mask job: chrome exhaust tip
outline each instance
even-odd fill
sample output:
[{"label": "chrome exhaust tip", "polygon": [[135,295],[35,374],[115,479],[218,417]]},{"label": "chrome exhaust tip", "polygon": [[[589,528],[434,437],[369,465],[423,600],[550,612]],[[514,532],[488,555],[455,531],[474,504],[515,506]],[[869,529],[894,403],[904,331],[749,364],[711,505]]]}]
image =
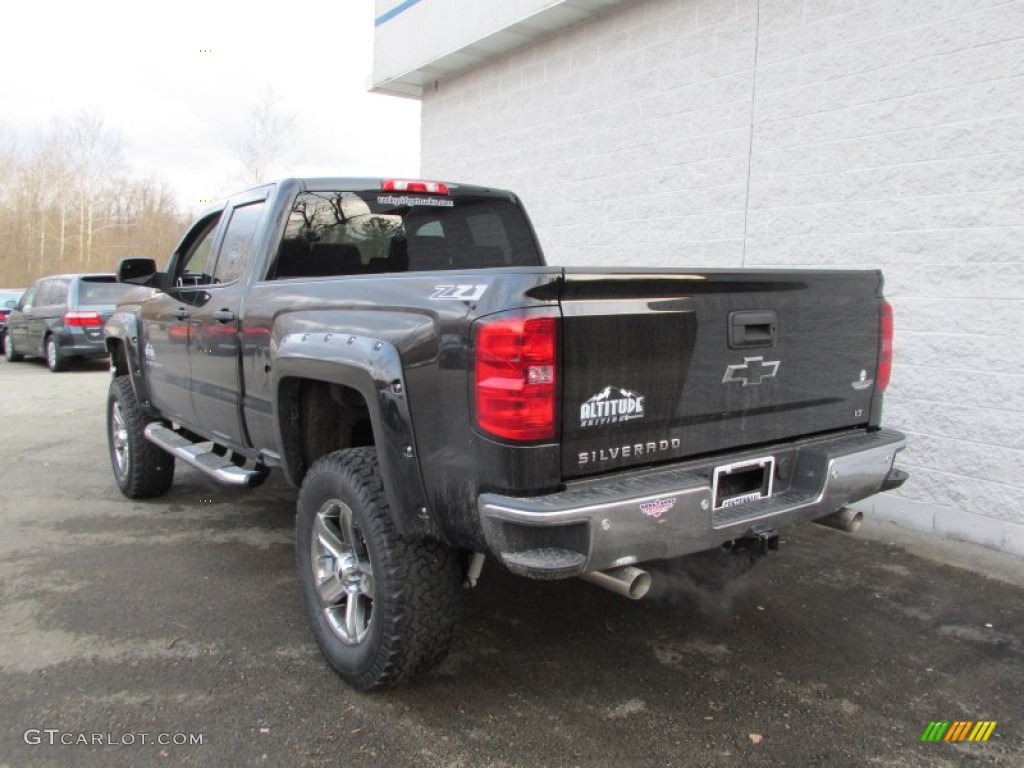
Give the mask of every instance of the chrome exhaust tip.
[{"label": "chrome exhaust tip", "polygon": [[863,520],[863,513],[850,507],[845,507],[830,515],[814,520],[815,523],[851,533],[859,529]]},{"label": "chrome exhaust tip", "polygon": [[593,571],[582,574],[580,578],[587,581],[633,600],[638,600],[644,597],[650,589],[651,583],[651,575],[644,570],[631,566],[626,566],[605,571]]}]

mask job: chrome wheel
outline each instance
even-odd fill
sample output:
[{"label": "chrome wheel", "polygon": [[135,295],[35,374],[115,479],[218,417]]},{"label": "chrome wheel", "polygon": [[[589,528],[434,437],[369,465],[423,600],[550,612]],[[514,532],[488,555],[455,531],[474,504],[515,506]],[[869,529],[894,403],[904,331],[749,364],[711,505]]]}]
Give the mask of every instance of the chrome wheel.
[{"label": "chrome wheel", "polygon": [[52,371],[58,367],[58,356],[56,344],[52,336],[46,340],[46,361],[48,366]]},{"label": "chrome wheel", "polygon": [[338,674],[357,689],[366,690],[399,684],[433,668],[445,657],[451,640],[462,575],[458,553],[434,541],[405,538],[397,529],[386,500],[375,448],[363,447],[335,451],[317,459],[305,474],[297,503],[295,535],[296,558],[304,605],[319,648]]},{"label": "chrome wheel", "polygon": [[112,450],[115,461],[115,468],[119,476],[124,477],[128,473],[130,457],[129,452],[129,439],[128,430],[125,420],[122,407],[119,402],[115,402],[112,407],[110,425]]},{"label": "chrome wheel", "polygon": [[311,540],[311,559],[315,586],[320,605],[334,634],[346,645],[357,645],[363,641],[369,631],[373,616],[374,590],[373,567],[364,537],[355,521],[352,509],[339,499],[329,499],[322,504],[316,514]]}]

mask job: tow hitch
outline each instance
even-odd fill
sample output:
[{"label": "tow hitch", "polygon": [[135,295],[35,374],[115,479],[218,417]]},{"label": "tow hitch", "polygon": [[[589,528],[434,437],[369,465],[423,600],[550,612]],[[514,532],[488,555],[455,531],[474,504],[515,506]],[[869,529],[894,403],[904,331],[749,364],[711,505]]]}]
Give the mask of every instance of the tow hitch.
[{"label": "tow hitch", "polygon": [[779,543],[779,535],[775,529],[767,529],[753,530],[750,535],[734,540],[731,549],[738,554],[747,554],[759,556],[765,556],[778,551]]}]

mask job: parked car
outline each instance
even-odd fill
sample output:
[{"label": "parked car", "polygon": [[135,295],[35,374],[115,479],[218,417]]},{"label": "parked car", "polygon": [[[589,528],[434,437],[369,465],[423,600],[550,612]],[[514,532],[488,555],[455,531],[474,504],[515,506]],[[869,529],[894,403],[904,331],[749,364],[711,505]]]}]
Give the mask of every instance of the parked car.
[{"label": "parked car", "polygon": [[19,300],[24,291],[21,289],[0,289],[0,350],[4,349],[5,343],[7,319],[10,312],[16,307]]},{"label": "parked car", "polygon": [[113,313],[117,301],[135,287],[118,283],[114,274],[71,274],[44,277],[36,281],[26,290],[8,316],[4,355],[8,362],[18,362],[26,356],[43,357],[52,372],[66,371],[72,359],[104,357],[107,353],[104,343],[103,325]]}]

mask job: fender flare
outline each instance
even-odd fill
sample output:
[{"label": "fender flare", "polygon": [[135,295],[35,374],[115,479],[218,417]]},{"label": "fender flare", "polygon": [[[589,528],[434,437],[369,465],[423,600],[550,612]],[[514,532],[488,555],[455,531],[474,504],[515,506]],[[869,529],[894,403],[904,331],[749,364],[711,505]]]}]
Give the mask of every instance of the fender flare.
[{"label": "fender flare", "polygon": [[[127,310],[119,310],[113,314],[104,326],[105,346],[111,358],[111,369],[114,376],[129,375],[139,405],[149,416],[158,416],[152,405],[142,367],[144,355],[140,349],[141,341],[138,318],[134,312]],[[117,346],[124,350],[123,359],[118,359]]]},{"label": "fender flare", "polygon": [[405,537],[444,540],[428,504],[418,457],[400,356],[395,345],[382,340],[358,335],[319,332],[296,332],[281,336],[271,373],[274,419],[282,452],[282,466],[290,483],[298,486],[303,478],[295,476],[300,465],[290,453],[283,425],[290,415],[281,413],[283,381],[292,378],[312,380],[345,386],[359,393],[366,403],[373,431],[385,493],[394,523]]}]

